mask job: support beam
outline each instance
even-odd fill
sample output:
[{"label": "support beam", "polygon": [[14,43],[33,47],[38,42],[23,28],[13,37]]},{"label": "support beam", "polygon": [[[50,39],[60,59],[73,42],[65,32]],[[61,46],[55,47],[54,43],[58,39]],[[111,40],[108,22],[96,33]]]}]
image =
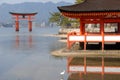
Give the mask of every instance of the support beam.
[{"label": "support beam", "polygon": [[15,21],[16,32],[17,31],[19,31],[19,21]]},{"label": "support beam", "polygon": [[86,50],[86,46],[87,40],[86,42],[87,34],[88,33],[84,33],[84,50]]},{"label": "support beam", "polygon": [[82,18],[80,21],[80,35],[84,34],[83,33],[83,27]]},{"label": "support beam", "polygon": [[28,25],[30,33],[32,30],[32,21],[28,21]]},{"label": "support beam", "polygon": [[80,35],[84,35],[85,36],[84,43],[84,50],[86,50],[86,38],[85,27],[85,23],[82,22],[85,20],[81,19],[80,20]]},{"label": "support beam", "polygon": [[103,19],[101,19],[100,26],[100,30],[102,37],[102,50],[104,50],[104,24]]},{"label": "support beam", "polygon": [[85,32],[85,23],[83,23],[83,19],[80,19],[80,35],[83,35]]},{"label": "support beam", "polygon": [[70,33],[68,33],[67,36],[67,48],[70,49],[71,45],[70,47],[70,43],[69,39]]}]

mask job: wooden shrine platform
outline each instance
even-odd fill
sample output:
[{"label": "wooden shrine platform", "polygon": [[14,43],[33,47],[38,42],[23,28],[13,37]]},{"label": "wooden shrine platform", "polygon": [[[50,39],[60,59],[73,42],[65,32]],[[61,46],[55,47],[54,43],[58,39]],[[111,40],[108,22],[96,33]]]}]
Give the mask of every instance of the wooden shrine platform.
[{"label": "wooden shrine platform", "polygon": [[105,51],[99,50],[91,50],[93,51],[89,50],[85,50],[87,51],[81,50],[73,51],[71,50],[61,49],[59,50],[53,51],[52,54],[54,56],[67,57],[71,57],[69,56],[74,57],[82,57],[86,56],[87,57],[115,57],[120,58],[120,50],[103,50]]}]

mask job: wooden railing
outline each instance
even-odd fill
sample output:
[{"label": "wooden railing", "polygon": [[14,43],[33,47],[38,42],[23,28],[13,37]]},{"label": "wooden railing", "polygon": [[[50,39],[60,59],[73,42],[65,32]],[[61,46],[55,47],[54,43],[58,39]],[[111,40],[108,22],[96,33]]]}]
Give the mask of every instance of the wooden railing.
[{"label": "wooden railing", "polygon": [[71,46],[77,41],[72,40],[74,41],[70,41],[69,37],[70,39],[70,36],[76,36],[78,34],[75,32],[70,32],[72,33],[68,33],[67,38],[67,46],[70,50]]},{"label": "wooden railing", "polygon": [[104,49],[104,43],[107,42],[120,42],[120,34],[114,34],[116,33],[112,34],[103,34],[105,35],[97,34],[89,34],[85,33],[84,35],[79,35],[81,34],[74,32],[72,32],[68,34],[67,41],[67,47],[70,49],[72,45],[76,42],[84,42],[84,49],[86,49],[85,46],[86,48],[86,43],[89,42],[102,42],[102,46]]}]

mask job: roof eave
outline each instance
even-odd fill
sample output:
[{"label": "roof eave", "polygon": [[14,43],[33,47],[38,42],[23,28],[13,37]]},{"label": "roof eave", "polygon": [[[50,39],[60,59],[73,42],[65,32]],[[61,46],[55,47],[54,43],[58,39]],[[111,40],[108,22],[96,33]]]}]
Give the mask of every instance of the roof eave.
[{"label": "roof eave", "polygon": [[10,14],[15,15],[36,15],[38,13],[36,12],[28,13],[24,13],[14,12],[9,12]]}]

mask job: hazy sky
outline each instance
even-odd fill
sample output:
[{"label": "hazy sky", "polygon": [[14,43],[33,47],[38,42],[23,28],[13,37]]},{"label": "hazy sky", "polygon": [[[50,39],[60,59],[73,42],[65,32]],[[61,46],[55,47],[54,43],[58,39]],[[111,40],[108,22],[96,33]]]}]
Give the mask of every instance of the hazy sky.
[{"label": "hazy sky", "polygon": [[12,4],[25,2],[46,2],[51,1],[56,3],[57,2],[64,1],[74,3],[76,1],[74,0],[0,0],[0,4],[4,3],[8,3]]}]

